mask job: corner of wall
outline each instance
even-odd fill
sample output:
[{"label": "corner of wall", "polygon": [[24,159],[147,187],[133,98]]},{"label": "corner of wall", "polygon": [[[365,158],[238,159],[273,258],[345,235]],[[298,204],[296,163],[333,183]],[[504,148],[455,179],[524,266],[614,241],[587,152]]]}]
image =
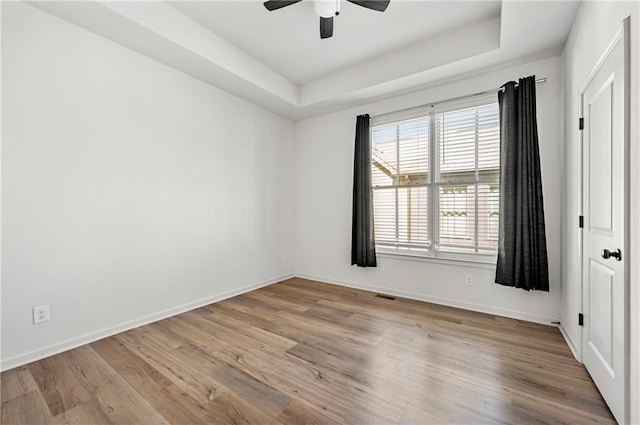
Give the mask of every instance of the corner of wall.
[{"label": "corner of wall", "polygon": [[578,348],[577,344],[573,340],[570,335],[565,328],[561,321],[559,328],[561,334],[569,347],[571,352],[578,363],[582,363],[580,350]]}]

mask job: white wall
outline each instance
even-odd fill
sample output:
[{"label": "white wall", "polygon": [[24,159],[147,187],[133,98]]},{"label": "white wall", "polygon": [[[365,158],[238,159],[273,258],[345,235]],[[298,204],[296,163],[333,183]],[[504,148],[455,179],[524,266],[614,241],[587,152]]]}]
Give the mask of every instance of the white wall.
[{"label": "white wall", "polygon": [[[560,212],[562,167],[561,163],[560,118],[561,71],[559,57],[553,57],[524,65],[496,71],[355,108],[297,122],[295,129],[296,221],[295,236],[296,274],[320,280],[437,302],[545,323],[558,320],[560,313]],[[377,268],[365,269],[350,266],[351,210],[353,155],[356,116],[362,113],[379,114],[497,88],[507,81],[531,75],[548,78],[547,83],[537,85],[539,134],[550,268],[550,292],[529,292],[493,284],[495,274],[494,267],[484,268],[414,261],[380,256]],[[475,287],[466,287],[463,281],[466,274],[474,275]]]},{"label": "white wall", "polygon": [[[2,369],[11,367],[102,336],[272,281],[293,272],[292,262],[283,263],[283,255],[291,256],[293,211],[293,123],[23,3],[3,2],[2,25],[2,230]],[[51,321],[35,326],[31,323],[31,307],[43,304],[51,306]]]},{"label": "white wall", "polygon": [[[2,370],[1,365],[2,341],[1,329],[2,323],[2,304],[1,300],[2,292],[2,245],[1,241],[2,235],[2,222],[1,218],[2,214],[2,193],[1,189],[2,181],[2,165],[1,156],[2,158],[1,150],[2,118],[2,104],[1,99],[3,99],[2,90],[2,56],[0,51],[0,370]],[[0,26],[2,21],[2,6],[0,3]],[[2,40],[2,32],[0,27],[0,50],[1,52]],[[0,403],[1,401],[1,394],[0,396]]]},{"label": "white wall", "polygon": [[631,179],[631,193],[630,230],[631,248],[627,256],[631,271],[631,292],[630,296],[632,353],[630,375],[632,379],[631,405],[632,411],[632,423],[640,423],[640,359],[638,348],[640,336],[640,222],[640,138],[638,127],[640,120],[640,109],[638,105],[640,94],[640,70],[639,66],[640,48],[640,7],[638,2],[584,2],[577,16],[562,55],[564,77],[565,164],[563,177],[566,195],[563,199],[563,232],[562,236],[563,252],[562,262],[564,266],[562,272],[564,285],[562,296],[561,320],[565,335],[580,357],[581,345],[581,330],[577,322],[578,313],[582,310],[580,262],[580,247],[579,230],[576,224],[580,209],[580,167],[579,132],[575,124],[580,114],[580,90],[598,59],[624,18],[631,16]]}]

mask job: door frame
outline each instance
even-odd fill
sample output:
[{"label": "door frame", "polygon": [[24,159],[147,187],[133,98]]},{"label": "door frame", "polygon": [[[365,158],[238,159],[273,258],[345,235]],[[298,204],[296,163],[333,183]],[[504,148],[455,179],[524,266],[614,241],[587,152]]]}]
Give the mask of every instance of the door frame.
[{"label": "door frame", "polygon": [[[625,234],[622,247],[623,253],[629,259],[631,237],[630,232],[630,131],[631,127],[630,114],[631,99],[630,82],[630,17],[626,17],[617,29],[603,51],[580,89],[579,100],[580,117],[584,117],[584,93],[619,43],[623,43],[624,61],[624,115],[623,119],[624,133],[623,147],[624,155],[624,218]],[[625,317],[625,328],[624,337],[627,348],[624,354],[625,371],[630,372],[630,309],[631,305],[630,292],[630,261],[625,261],[624,271]],[[584,247],[584,228],[579,233],[579,247],[580,285],[579,289],[580,299],[580,313],[585,311]],[[584,182],[584,133],[581,129],[579,139],[580,173],[579,215],[583,216],[585,211],[584,198],[585,187]],[[628,421],[630,412],[630,377],[628,372],[625,377],[624,390],[624,416]],[[579,334],[578,361],[583,363],[584,341],[584,327],[580,326]]]}]

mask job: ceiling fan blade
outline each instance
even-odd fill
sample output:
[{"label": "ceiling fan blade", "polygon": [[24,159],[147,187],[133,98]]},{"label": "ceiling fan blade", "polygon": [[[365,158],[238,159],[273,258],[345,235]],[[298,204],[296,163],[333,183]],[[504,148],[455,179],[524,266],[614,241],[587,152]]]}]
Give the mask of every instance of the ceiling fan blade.
[{"label": "ceiling fan blade", "polygon": [[264,6],[270,11],[276,10],[284,7],[292,5],[301,1],[303,0],[269,0],[264,2]]},{"label": "ceiling fan blade", "polygon": [[333,33],[333,17],[327,18],[320,17],[320,35],[321,39],[324,39],[332,37]]},{"label": "ceiling fan blade", "polygon": [[380,12],[384,12],[387,8],[391,0],[346,0],[359,6],[363,7]]}]

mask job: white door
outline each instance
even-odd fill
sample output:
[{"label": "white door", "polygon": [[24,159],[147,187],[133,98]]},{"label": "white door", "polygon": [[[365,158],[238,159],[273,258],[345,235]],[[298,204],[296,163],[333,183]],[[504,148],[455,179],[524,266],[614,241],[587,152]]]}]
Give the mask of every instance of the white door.
[{"label": "white door", "polygon": [[625,212],[628,186],[628,167],[626,163],[628,144],[627,93],[625,29],[621,28],[600,61],[582,93],[582,111],[584,119],[584,128],[582,132],[583,160],[583,204],[584,218],[583,241],[583,310],[584,318],[583,341],[583,362],[618,422],[627,423],[626,415],[628,324],[628,274],[626,254],[628,225]]}]

